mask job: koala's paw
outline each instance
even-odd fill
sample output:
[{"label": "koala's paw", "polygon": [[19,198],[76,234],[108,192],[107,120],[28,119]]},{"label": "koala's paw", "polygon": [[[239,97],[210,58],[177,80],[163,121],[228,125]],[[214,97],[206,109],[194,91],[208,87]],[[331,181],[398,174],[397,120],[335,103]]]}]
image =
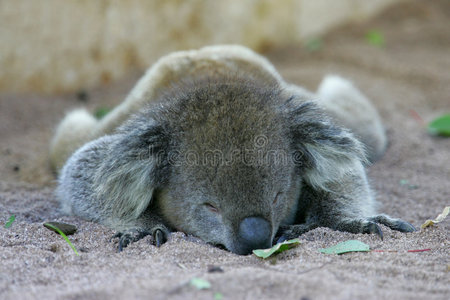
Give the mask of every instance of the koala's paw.
[{"label": "koala's paw", "polygon": [[337,229],[341,231],[345,231],[353,233],[360,233],[377,234],[383,240],[383,232],[378,224],[382,224],[394,230],[405,232],[411,232],[416,231],[415,227],[409,223],[404,221],[400,219],[395,219],[390,217],[386,215],[376,215],[366,219],[362,219],[346,220],[337,225]]},{"label": "koala's paw", "polygon": [[369,220],[377,223],[382,224],[394,230],[402,232],[413,232],[417,230],[413,225],[407,222],[400,219],[395,219],[383,214],[373,216],[369,218]]},{"label": "koala's paw", "polygon": [[281,226],[278,231],[275,237],[274,242],[279,243],[284,242],[284,241],[296,238],[305,233],[319,226],[316,224],[296,224],[298,225],[293,225]]},{"label": "koala's paw", "polygon": [[166,242],[169,234],[169,231],[165,227],[161,226],[157,226],[151,230],[147,230],[140,228],[135,228],[129,229],[125,231],[116,233],[112,238],[119,238],[118,245],[118,252],[120,252],[131,243],[138,241],[148,235],[151,235],[153,238],[153,244],[158,247],[159,247]]},{"label": "koala's paw", "polygon": [[148,231],[143,229],[137,228],[132,228],[134,229],[124,230],[126,231],[116,233],[112,238],[112,239],[116,238],[120,239],[118,241],[118,252],[120,252],[126,247],[130,244],[139,240],[145,237],[146,236],[151,234],[152,233]]}]

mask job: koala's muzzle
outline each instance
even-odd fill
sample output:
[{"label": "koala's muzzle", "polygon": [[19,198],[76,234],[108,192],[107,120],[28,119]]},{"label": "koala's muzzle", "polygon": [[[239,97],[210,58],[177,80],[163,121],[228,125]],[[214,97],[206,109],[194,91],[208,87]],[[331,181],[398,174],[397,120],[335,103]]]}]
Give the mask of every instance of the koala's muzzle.
[{"label": "koala's muzzle", "polygon": [[260,217],[247,217],[240,222],[238,233],[238,238],[239,244],[237,248],[233,252],[244,255],[251,253],[255,249],[260,249],[267,248],[271,247],[272,237],[272,229],[270,223],[266,220]]}]

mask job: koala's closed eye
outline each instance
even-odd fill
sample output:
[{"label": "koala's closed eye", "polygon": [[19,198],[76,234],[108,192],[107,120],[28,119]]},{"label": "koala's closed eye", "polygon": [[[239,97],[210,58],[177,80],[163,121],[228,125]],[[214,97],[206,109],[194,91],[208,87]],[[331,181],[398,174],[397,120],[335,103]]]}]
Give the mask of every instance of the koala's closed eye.
[{"label": "koala's closed eye", "polygon": [[203,205],[210,211],[214,213],[219,213],[219,209],[212,204],[210,203],[204,203]]},{"label": "koala's closed eye", "polygon": [[278,201],[281,196],[282,192],[278,192],[275,197],[272,204],[275,205],[277,205]]}]

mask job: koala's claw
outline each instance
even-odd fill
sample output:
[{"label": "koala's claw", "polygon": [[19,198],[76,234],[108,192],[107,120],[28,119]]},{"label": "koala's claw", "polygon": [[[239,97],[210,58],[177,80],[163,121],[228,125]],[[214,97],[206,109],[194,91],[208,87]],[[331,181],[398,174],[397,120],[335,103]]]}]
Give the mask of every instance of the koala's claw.
[{"label": "koala's claw", "polygon": [[405,232],[413,232],[418,230],[411,224],[405,221],[400,221],[403,222],[399,224],[398,227],[398,231]]},{"label": "koala's claw", "polygon": [[363,233],[376,234],[380,237],[381,240],[383,240],[383,233],[380,227],[377,223],[373,222],[368,222],[363,231]]},{"label": "koala's claw", "polygon": [[155,247],[159,247],[167,241],[167,234],[165,234],[162,230],[158,228],[159,229],[154,230],[153,235]]},{"label": "koala's claw", "polygon": [[135,242],[145,237],[146,236],[151,234],[150,232],[142,229],[138,229],[134,228],[136,229],[131,229],[123,232],[119,232],[114,235],[113,238],[119,238],[118,247],[118,252],[120,252],[126,247],[133,242]]}]

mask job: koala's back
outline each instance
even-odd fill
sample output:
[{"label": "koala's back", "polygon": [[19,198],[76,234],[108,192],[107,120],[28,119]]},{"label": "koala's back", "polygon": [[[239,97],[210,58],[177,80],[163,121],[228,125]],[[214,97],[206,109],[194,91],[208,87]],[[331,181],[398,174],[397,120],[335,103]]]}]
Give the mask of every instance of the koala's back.
[{"label": "koala's back", "polygon": [[[341,84],[329,93],[324,93],[324,89],[320,88],[317,95],[297,86],[286,83],[268,60],[247,48],[235,45],[222,45],[207,47],[197,50],[176,52],[163,57],[153,65],[139,81],[123,102],[101,120],[96,120],[87,110],[77,110],[68,114],[59,126],[52,141],[50,149],[50,163],[57,173],[72,153],[83,144],[106,134],[111,134],[119,126],[149,103],[153,102],[173,86],[183,81],[192,81],[195,77],[212,75],[226,77],[232,77],[238,74],[245,74],[248,80],[276,83],[284,90],[295,93],[299,97],[311,100],[324,97],[327,101],[319,101],[323,108],[333,116],[337,121],[353,130],[368,148],[369,152],[369,160],[373,161],[383,153],[386,146],[386,137],[379,116],[368,100],[355,88],[344,79],[340,79]],[[342,103],[350,99],[353,107],[348,111]],[[363,109],[364,114],[353,114],[359,108]]]}]

